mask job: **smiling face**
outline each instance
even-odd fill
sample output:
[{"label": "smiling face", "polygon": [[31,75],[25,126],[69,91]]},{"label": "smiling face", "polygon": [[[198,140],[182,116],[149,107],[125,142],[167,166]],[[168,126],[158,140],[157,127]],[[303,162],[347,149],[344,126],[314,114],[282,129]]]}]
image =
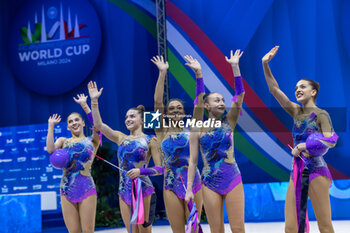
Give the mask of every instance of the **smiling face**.
[{"label": "smiling face", "polygon": [[311,100],[314,101],[317,94],[317,90],[313,88],[309,81],[305,80],[300,80],[297,84],[295,88],[295,94],[297,101],[303,104],[304,104]]},{"label": "smiling face", "polygon": [[73,113],[69,115],[67,119],[67,125],[68,129],[72,134],[77,136],[83,133],[83,129],[85,125],[85,123],[82,118],[80,114],[76,113]]},{"label": "smiling face", "polygon": [[133,109],[131,109],[126,113],[125,120],[125,124],[127,128],[129,131],[133,131],[139,128],[140,127],[142,127],[143,121],[143,120],[140,115],[140,114],[137,110]]},{"label": "smiling face", "polygon": [[178,121],[183,119],[185,114],[184,108],[183,104],[180,101],[176,100],[172,100],[168,105],[167,110],[167,114],[168,118],[172,120],[173,121]]},{"label": "smiling face", "polygon": [[207,96],[207,97],[204,105],[209,114],[213,114],[211,115],[216,118],[220,118],[225,111],[225,101],[222,95],[218,93],[212,93]]}]

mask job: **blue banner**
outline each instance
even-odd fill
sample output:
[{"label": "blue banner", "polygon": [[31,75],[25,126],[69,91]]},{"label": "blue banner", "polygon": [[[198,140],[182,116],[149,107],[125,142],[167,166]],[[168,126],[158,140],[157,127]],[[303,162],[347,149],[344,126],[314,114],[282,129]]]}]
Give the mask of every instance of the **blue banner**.
[{"label": "blue banner", "polygon": [[[42,210],[55,210],[55,208],[60,208],[59,187],[62,176],[62,170],[54,169],[49,161],[49,155],[46,149],[47,124],[34,125],[11,127],[0,128],[0,194],[6,195],[11,194],[38,193],[42,194],[44,206],[42,206]],[[66,123],[59,123],[54,130],[55,139],[62,137],[68,137],[71,135],[67,128]],[[52,200],[58,201],[52,204]],[[56,195],[51,195],[53,191]]]}]

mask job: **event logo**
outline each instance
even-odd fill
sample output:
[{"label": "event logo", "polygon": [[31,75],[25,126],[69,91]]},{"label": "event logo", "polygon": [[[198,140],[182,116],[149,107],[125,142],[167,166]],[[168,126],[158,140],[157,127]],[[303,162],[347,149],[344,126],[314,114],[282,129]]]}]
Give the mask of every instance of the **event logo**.
[{"label": "event logo", "polygon": [[62,179],[63,176],[61,175],[53,175],[53,179]]},{"label": "event logo", "polygon": [[0,159],[0,163],[9,163],[13,161],[12,159]]},{"label": "event logo", "polygon": [[16,168],[12,169],[9,169],[9,172],[20,172],[23,170],[20,168]]},{"label": "event logo", "polygon": [[42,185],[38,184],[40,185],[33,185],[32,188],[34,190],[38,190],[42,189]]},{"label": "event logo", "polygon": [[46,155],[40,155],[42,156],[32,157],[31,160],[34,161],[45,160],[46,159]]},{"label": "event logo", "polygon": [[27,144],[31,143],[35,141],[35,138],[22,138],[24,139],[19,139],[19,142],[23,144]]},{"label": "event logo", "polygon": [[49,164],[46,168],[46,172],[48,173],[53,172],[53,168],[51,164]]},{"label": "event logo", "polygon": [[22,150],[26,153],[29,153],[34,151],[36,151],[34,152],[39,151],[40,148],[36,147],[32,147],[28,148],[26,147]]},{"label": "event logo", "polygon": [[39,167],[35,167],[37,168],[28,168],[25,170],[30,171],[39,171],[42,169]]},{"label": "event logo", "polygon": [[88,0],[53,0],[49,1],[41,0],[33,0],[26,3],[18,12],[12,25],[9,41],[9,53],[10,63],[15,74],[29,89],[42,94],[51,95],[57,95],[68,91],[74,88],[82,82],[92,70],[95,64],[99,54],[101,42],[101,32],[99,20],[94,9],[91,5]]},{"label": "event logo", "polygon": [[1,188],[1,192],[4,193],[8,193],[9,191],[7,186],[5,185]]},{"label": "event logo", "polygon": [[13,139],[6,139],[6,146],[14,145]]},{"label": "event logo", "polygon": [[17,134],[27,134],[31,132],[30,130],[25,130],[21,131],[17,131]]},{"label": "event logo", "polygon": [[6,178],[2,180],[5,182],[12,182],[17,180],[17,178]]},{"label": "event logo", "polygon": [[0,137],[3,136],[11,136],[12,134],[12,132],[1,132],[0,130]]},{"label": "event logo", "polygon": [[17,147],[13,147],[15,148],[11,148],[10,154],[18,154],[19,152]]},{"label": "event logo", "polygon": [[35,177],[22,177],[21,180],[23,181],[34,180],[37,178]]},{"label": "event logo", "polygon": [[14,186],[13,189],[14,191],[21,190],[27,190],[28,188],[28,186]]},{"label": "event logo", "polygon": [[48,180],[48,176],[47,178],[46,174],[42,174],[44,175],[40,176],[40,181],[43,182],[47,182]]},{"label": "event logo", "polygon": [[57,134],[62,133],[62,127],[61,129],[59,125],[57,125],[54,129],[54,133]]},{"label": "event logo", "polygon": [[18,157],[17,160],[18,164],[20,162],[26,162],[26,159],[28,158],[24,157]]},{"label": "event logo", "polygon": [[60,185],[58,184],[54,184],[56,185],[48,185],[46,186],[48,190],[49,189],[55,189],[60,188]]}]

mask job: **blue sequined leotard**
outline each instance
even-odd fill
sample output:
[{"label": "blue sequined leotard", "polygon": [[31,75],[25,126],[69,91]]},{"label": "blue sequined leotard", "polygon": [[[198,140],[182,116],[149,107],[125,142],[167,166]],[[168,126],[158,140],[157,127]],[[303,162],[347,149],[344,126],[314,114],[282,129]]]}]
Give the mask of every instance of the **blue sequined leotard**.
[{"label": "blue sequined leotard", "polygon": [[[314,133],[319,131],[319,128],[317,124],[317,115],[313,112],[307,119],[303,120],[294,120],[294,124],[292,132],[293,134],[293,140],[295,146],[301,143],[304,143],[310,134]],[[309,172],[309,182],[318,176],[325,176],[332,180],[332,177],[327,165],[323,157],[324,156],[312,157],[314,156],[309,157],[305,157],[301,155],[306,162]],[[301,159],[297,156],[296,161],[298,166],[302,165]]]},{"label": "blue sequined leotard", "polygon": [[226,118],[224,118],[222,122],[222,126],[208,131],[202,132],[200,139],[200,148],[204,164],[204,167],[202,171],[202,183],[210,189],[220,194],[226,194],[229,192],[241,182],[241,174],[234,157],[233,132]]},{"label": "blue sequined leotard", "polygon": [[70,156],[70,162],[67,168],[63,170],[63,176],[61,182],[60,189],[61,195],[64,195],[69,201],[77,203],[82,201],[89,196],[94,194],[97,195],[95,185],[90,173],[92,162],[94,158],[94,148],[91,137],[86,137],[81,141],[76,143],[72,143],[66,142],[63,149],[67,151]]},{"label": "blue sequined leotard", "polygon": [[[178,133],[168,134],[162,142],[161,145],[161,149],[164,155],[164,186],[165,190],[170,190],[174,192],[179,198],[184,199],[185,197],[186,191],[182,183],[181,178],[186,186],[187,184],[187,177],[189,162],[189,131],[184,131]],[[194,179],[192,192],[195,194],[201,187],[200,175],[198,169],[197,170]]]},{"label": "blue sequined leotard", "polygon": [[[119,146],[118,151],[118,158],[120,167],[124,170],[120,175],[119,193],[118,193],[121,198],[126,204],[131,205],[131,197],[132,179],[126,175],[126,172],[134,168],[143,168],[146,164],[150,158],[147,157],[149,149],[149,144],[154,136],[152,135],[148,136],[144,136],[137,138],[132,138],[128,137],[123,140]],[[150,196],[154,192],[154,188],[150,179],[148,176],[141,176],[140,178],[142,181],[142,191],[143,197]]]}]

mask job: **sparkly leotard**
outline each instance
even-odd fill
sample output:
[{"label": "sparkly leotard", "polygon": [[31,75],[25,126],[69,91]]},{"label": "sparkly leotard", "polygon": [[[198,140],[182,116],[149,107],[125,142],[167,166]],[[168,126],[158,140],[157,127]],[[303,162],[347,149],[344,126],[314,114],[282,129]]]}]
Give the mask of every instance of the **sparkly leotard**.
[{"label": "sparkly leotard", "polygon": [[[295,146],[301,143],[304,143],[310,134],[320,131],[317,124],[317,114],[313,113],[306,119],[301,121],[295,119],[292,133],[293,131],[293,138]],[[310,182],[315,178],[319,176],[325,176],[332,180],[332,177],[327,165],[327,164],[322,156],[313,157],[312,155],[309,157],[305,157],[301,154],[302,158],[306,161],[306,165],[309,171],[309,180]],[[298,157],[294,160],[296,160],[298,167],[301,166],[303,161]]]},{"label": "sparkly leotard", "polygon": [[[126,204],[131,205],[131,197],[132,179],[126,175],[126,172],[134,168],[143,168],[146,164],[150,158],[147,157],[149,149],[149,144],[153,137],[153,134],[148,136],[143,136],[135,139],[126,137],[119,146],[118,151],[118,158],[120,167],[124,170],[120,174],[119,195]],[[142,191],[143,197],[150,196],[154,192],[154,188],[150,179],[148,176],[141,176],[140,178],[142,181]]]},{"label": "sparkly leotard", "polygon": [[70,156],[70,162],[67,168],[63,170],[63,176],[61,182],[60,189],[61,195],[64,195],[69,201],[77,203],[82,201],[86,198],[91,195],[97,195],[95,185],[92,177],[90,172],[92,163],[94,158],[94,149],[91,137],[86,137],[81,141],[76,143],[72,143],[66,142],[64,148]]},{"label": "sparkly leotard", "polygon": [[240,172],[234,157],[233,132],[226,118],[224,118],[222,122],[222,126],[208,131],[202,132],[200,139],[200,147],[203,159],[204,165],[202,172],[202,183],[210,189],[220,194],[227,194],[242,181]]},{"label": "sparkly leotard", "polygon": [[[182,183],[181,178],[186,186],[187,184],[187,175],[189,163],[189,153],[190,155],[189,146],[189,131],[183,131],[178,133],[168,134],[162,142],[161,145],[161,149],[164,155],[164,186],[165,190],[170,190],[174,192],[179,198],[184,199],[185,197],[186,191]],[[192,190],[194,194],[201,188],[201,184],[199,170],[197,169],[194,179],[193,184],[193,188]]]}]

